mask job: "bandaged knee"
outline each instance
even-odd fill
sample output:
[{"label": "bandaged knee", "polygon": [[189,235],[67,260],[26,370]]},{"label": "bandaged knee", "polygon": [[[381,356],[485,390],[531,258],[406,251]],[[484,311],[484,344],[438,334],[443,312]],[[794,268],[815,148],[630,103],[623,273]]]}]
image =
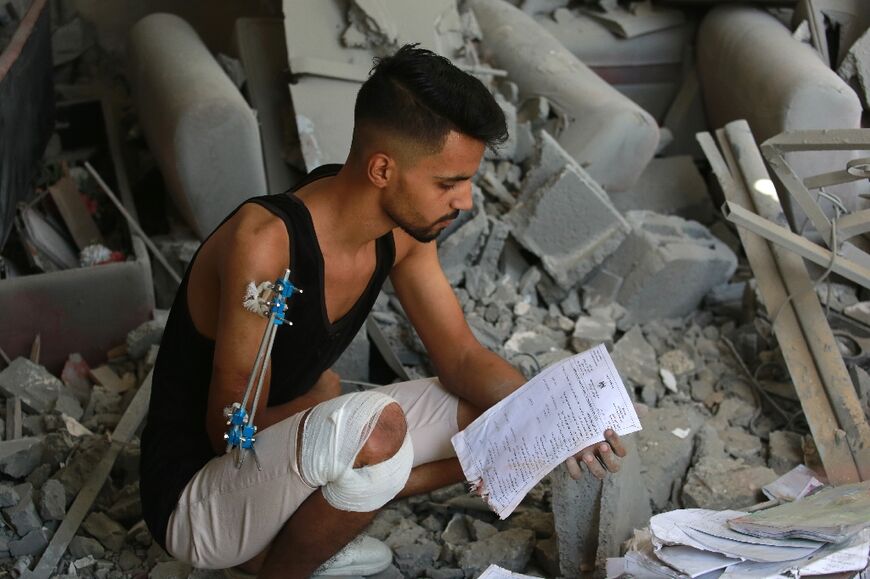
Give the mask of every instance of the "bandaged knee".
[{"label": "bandaged knee", "polygon": [[305,421],[300,456],[300,469],[303,480],[313,487],[322,487],[324,497],[330,505],[341,510],[357,512],[371,512],[381,507],[397,495],[407,482],[413,463],[413,449],[410,436],[406,431],[403,443],[397,453],[383,462],[359,468],[353,468],[354,461],[371,434],[384,408],[396,400],[384,394],[375,392],[361,392],[344,395],[317,405],[311,411]]}]

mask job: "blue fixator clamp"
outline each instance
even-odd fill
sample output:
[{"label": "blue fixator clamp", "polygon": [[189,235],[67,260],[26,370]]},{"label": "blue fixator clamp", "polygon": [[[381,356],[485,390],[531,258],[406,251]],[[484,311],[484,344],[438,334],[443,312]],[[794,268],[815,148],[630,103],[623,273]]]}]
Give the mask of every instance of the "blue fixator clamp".
[{"label": "blue fixator clamp", "polygon": [[[260,465],[254,447],[257,428],[254,424],[254,420],[273,346],[277,329],[281,324],[293,325],[285,317],[287,306],[286,301],[295,293],[303,293],[289,280],[290,270],[286,270],[283,277],[276,280],[271,286],[272,296],[268,303],[269,318],[246,388],[243,400],[224,409],[224,416],[228,419],[227,423],[228,429],[224,436],[227,443],[226,452],[237,451],[236,465],[240,468],[246,456],[242,451],[251,451],[259,469]],[[254,394],[250,415],[246,411],[252,390]]]}]

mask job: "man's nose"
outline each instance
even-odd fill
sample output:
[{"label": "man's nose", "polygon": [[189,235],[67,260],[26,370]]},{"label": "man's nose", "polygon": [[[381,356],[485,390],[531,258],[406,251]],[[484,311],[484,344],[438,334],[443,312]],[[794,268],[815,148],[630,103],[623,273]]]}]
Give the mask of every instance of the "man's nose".
[{"label": "man's nose", "polygon": [[472,184],[470,180],[457,187],[458,191],[456,196],[451,203],[451,208],[456,210],[467,211],[473,209],[472,190]]}]

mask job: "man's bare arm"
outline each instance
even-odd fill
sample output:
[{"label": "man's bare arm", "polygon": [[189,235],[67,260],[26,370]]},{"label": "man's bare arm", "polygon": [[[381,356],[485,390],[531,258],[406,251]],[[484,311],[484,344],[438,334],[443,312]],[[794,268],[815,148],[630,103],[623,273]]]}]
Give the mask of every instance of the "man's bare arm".
[{"label": "man's bare arm", "polygon": [[[453,291],[440,266],[434,244],[420,244],[403,238],[401,242],[413,244],[407,254],[397,263],[392,272],[391,279],[400,302],[423,342],[444,387],[457,396],[471,403],[481,410],[486,410],[526,382],[522,374],[500,357],[483,347],[472,334]],[[405,235],[397,233],[397,238]]]},{"label": "man's bare arm", "polygon": [[[217,286],[220,292],[213,364],[206,421],[208,434],[214,449],[221,453],[225,447],[223,436],[227,427],[222,412],[224,408],[242,399],[267,322],[264,318],[246,310],[242,304],[248,282],[258,283],[282,277],[289,261],[289,242],[284,223],[259,207],[245,208],[240,213],[240,219],[224,232],[226,239],[217,239],[223,249],[216,258]],[[308,393],[282,405],[267,407],[271,369],[267,369],[255,423],[261,430],[338,394],[340,388],[337,376],[323,376],[318,384]]]},{"label": "man's bare arm", "polygon": [[[480,344],[471,332],[457,299],[440,265],[434,244],[415,244],[394,268],[391,278],[398,297],[408,316],[421,338],[445,388],[483,411],[495,404],[525,383],[525,377],[506,361]],[[608,472],[617,472],[620,467],[620,460],[627,453],[616,432],[609,430],[604,433],[605,442],[587,447],[565,462],[572,477],[579,478],[582,474],[579,463],[583,463],[594,476],[602,479]]]}]

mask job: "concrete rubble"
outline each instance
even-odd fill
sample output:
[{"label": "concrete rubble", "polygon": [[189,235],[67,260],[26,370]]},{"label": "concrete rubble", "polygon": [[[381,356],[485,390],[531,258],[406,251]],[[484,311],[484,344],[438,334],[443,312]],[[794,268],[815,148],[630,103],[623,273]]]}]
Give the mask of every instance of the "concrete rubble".
[{"label": "concrete rubble", "polygon": [[[393,550],[393,563],[379,578],[471,579],[494,563],[513,571],[543,577],[603,576],[607,560],[624,555],[624,543],[654,515],[682,508],[744,509],[766,500],[761,488],[800,464],[824,472],[807,421],[739,238],[717,210],[722,199],[693,135],[745,117],[760,140],[794,128],[857,128],[868,103],[868,34],[844,26],[837,55],[825,62],[792,32],[810,28],[762,6],[681,7],[683,3],[545,0],[332,1],[283,2],[284,17],[252,7],[225,27],[225,43],[189,9],[149,15],[124,29],[128,53],[110,53],[104,21],[65,2],[52,3],[55,72],[58,82],[89,83],[88,74],[125,76],[123,142],[130,149],[105,161],[120,166],[143,226],[174,270],[184,272],[202,240],[238,202],[252,195],[281,192],[307,170],[344,159],[350,142],[352,101],[374,58],[412,40],[450,59],[485,82],[506,114],[511,138],[485,155],[473,182],[473,208],[456,219],[437,240],[438,257],[475,337],[530,377],[556,361],[604,343],[637,407],[644,429],[624,440],[631,451],[620,472],[599,482],[587,473],[575,482],[562,465],[542,480],[507,520],[499,519],[461,484],[389,503],[366,531]],[[76,338],[54,339],[55,323],[42,322],[42,358],[30,326],[16,333],[12,359],[0,361],[0,571],[17,577],[34,568],[110,445],[109,438],[154,363],[177,282],[139,250],[137,261],[115,263],[147,270],[154,284],[130,294],[139,309],[122,319],[124,330],[70,352]],[[133,435],[63,554],[53,577],[94,579],[161,578],[215,579],[222,575],[177,562],[153,543],[140,513],[138,439]],[[422,344],[388,283],[370,315],[381,339],[364,326],[335,366],[347,391],[435,373]],[[866,291],[838,281],[815,289],[826,303],[865,413],[870,419],[869,308]],[[96,196],[75,156],[56,132],[46,152],[45,173],[57,172],[62,157],[74,159],[65,178],[89,208]],[[825,151],[786,155],[800,177],[842,169],[855,152]],[[15,264],[0,240],[0,305],[5,285],[47,274],[44,259]],[[830,187],[850,210],[863,208],[866,181]],[[130,231],[97,220],[107,250]],[[113,278],[102,278],[84,308],[108,299]],[[77,312],[75,328],[86,326],[87,313]],[[792,221],[802,214],[797,207],[785,207]],[[92,271],[57,272],[82,279]],[[0,319],[0,349],[7,334]],[[0,14],[0,41],[7,23]]]}]

